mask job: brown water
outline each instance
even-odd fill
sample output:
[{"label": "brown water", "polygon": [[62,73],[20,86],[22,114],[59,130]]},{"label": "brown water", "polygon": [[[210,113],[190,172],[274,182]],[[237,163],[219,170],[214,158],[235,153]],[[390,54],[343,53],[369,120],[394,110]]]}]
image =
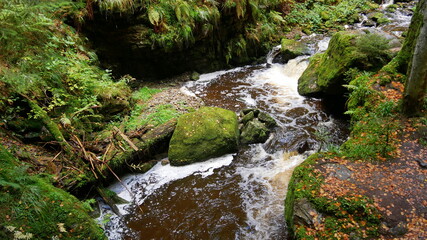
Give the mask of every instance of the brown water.
[{"label": "brown water", "polygon": [[[127,186],[136,196],[132,204],[121,206],[126,214],[123,219],[115,218],[110,222],[107,233],[111,239],[286,239],[286,232],[283,203],[287,187],[293,169],[307,156],[295,153],[299,147],[306,144],[312,149],[316,149],[317,143],[314,137],[315,129],[321,125],[329,130],[332,140],[339,143],[345,135],[345,125],[333,119],[323,111],[321,101],[314,99],[307,99],[299,96],[296,90],[297,79],[308,64],[305,57],[290,61],[287,65],[274,64],[269,68],[263,65],[244,67],[221,72],[202,75],[200,80],[186,84],[186,89],[201,97],[207,105],[226,108],[237,112],[245,108],[257,107],[272,115],[281,125],[274,130],[269,140],[264,144],[255,144],[242,148],[238,153],[183,167],[177,167],[156,165],[152,170],[145,174],[126,176],[123,180]],[[132,199],[119,183],[110,188],[125,198]]]}]

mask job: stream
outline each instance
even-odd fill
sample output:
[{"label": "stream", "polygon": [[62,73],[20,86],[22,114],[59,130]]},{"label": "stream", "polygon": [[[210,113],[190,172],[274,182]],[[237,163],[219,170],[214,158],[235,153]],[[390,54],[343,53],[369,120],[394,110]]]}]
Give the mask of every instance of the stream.
[{"label": "stream", "polygon": [[[181,90],[200,97],[209,106],[217,106],[238,112],[246,108],[258,108],[274,117],[279,126],[275,128],[265,144],[253,144],[241,148],[239,152],[202,162],[180,167],[158,164],[145,174],[132,174],[122,177],[122,181],[126,188],[120,183],[113,184],[109,188],[131,203],[118,206],[124,217],[119,217],[113,214],[107,205],[101,204],[102,214],[99,220],[105,222],[106,233],[109,239],[287,239],[284,217],[284,202],[288,183],[294,168],[319,147],[316,137],[316,130],[327,131],[330,144],[339,145],[348,137],[348,127],[345,121],[337,119],[325,109],[324,104],[321,100],[299,96],[296,82],[308,65],[308,56],[301,56],[291,60],[285,64],[273,63],[274,52],[267,59],[268,64],[253,65],[200,75],[200,80],[185,83]],[[311,36],[311,53],[326,51],[330,37]],[[133,197],[126,189],[132,192]]]}]

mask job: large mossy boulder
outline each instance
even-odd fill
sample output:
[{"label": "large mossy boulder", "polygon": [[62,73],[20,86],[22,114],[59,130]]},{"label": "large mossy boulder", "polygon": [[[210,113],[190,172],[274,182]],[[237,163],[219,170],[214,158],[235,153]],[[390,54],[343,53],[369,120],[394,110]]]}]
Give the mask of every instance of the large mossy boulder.
[{"label": "large mossy boulder", "polygon": [[317,54],[312,57],[309,65],[300,78],[298,82],[298,91],[302,96],[317,97],[321,97],[335,95],[342,95],[347,91],[342,85],[347,84],[346,79],[346,73],[351,69],[357,69],[361,71],[374,71],[379,69],[392,59],[392,55],[391,48],[399,47],[400,43],[388,34],[377,30],[355,30],[357,31],[339,32],[333,35],[328,48],[326,52]]},{"label": "large mossy boulder", "polygon": [[170,142],[168,155],[171,165],[179,166],[206,160],[210,158],[217,157],[237,150],[239,135],[237,115],[232,111],[220,108],[210,107],[203,107],[195,112],[182,115],[178,120],[177,125]]}]

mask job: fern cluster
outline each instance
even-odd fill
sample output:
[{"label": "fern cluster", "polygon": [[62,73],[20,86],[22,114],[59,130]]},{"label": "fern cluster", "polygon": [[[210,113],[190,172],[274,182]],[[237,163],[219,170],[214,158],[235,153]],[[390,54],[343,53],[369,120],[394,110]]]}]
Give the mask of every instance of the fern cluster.
[{"label": "fern cluster", "polygon": [[276,0],[272,1],[260,0],[189,0],[164,0],[160,1],[144,0],[135,1],[121,0],[100,0],[97,5],[108,15],[117,13],[124,14],[134,14],[152,29],[146,34],[153,46],[169,50],[176,48],[185,48],[193,46],[197,41],[206,40],[211,41],[213,48],[218,49],[222,52],[227,62],[234,57],[244,57],[248,49],[256,45],[279,39],[278,33],[282,31],[284,24],[284,9],[294,4],[294,0]]},{"label": "fern cluster", "polygon": [[[80,37],[74,29],[64,23],[62,18],[80,10],[86,5],[81,1],[63,0],[59,1],[1,0],[0,17],[0,91],[2,95],[0,109],[7,114],[1,116],[3,122],[11,123],[18,119],[31,117],[36,119],[40,117],[25,102],[32,101],[38,105],[56,122],[66,123],[77,131],[90,131],[99,127],[98,122],[104,118],[105,106],[119,102],[123,108],[127,108],[130,90],[125,81],[113,82],[110,72],[102,70],[96,67],[97,61],[96,55],[88,50],[86,40]],[[23,126],[9,126],[17,128],[23,128]]]}]

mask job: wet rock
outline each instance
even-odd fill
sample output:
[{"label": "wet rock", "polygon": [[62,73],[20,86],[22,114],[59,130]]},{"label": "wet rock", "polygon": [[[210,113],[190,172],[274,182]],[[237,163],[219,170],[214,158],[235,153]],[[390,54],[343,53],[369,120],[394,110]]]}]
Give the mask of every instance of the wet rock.
[{"label": "wet rock", "polygon": [[341,180],[346,180],[350,178],[352,174],[352,171],[350,170],[345,166],[337,164],[331,164],[329,163],[325,165],[325,167],[330,168],[334,169],[333,170],[330,175],[337,178]]},{"label": "wet rock", "polygon": [[266,141],[268,139],[270,131],[269,130],[265,125],[257,119],[254,119],[246,124],[242,129],[240,139],[243,144],[258,143],[262,143]]},{"label": "wet rock", "polygon": [[379,12],[373,12],[367,15],[368,19],[369,19],[378,24],[384,24],[389,22],[390,20],[386,17],[385,16],[383,13]]},{"label": "wet rock", "polygon": [[291,39],[285,39],[285,38],[281,40],[281,48],[280,52],[273,60],[274,63],[286,63],[290,60],[302,55],[306,55],[309,54],[309,50],[305,43],[300,41],[298,41]]},{"label": "wet rock", "polygon": [[305,141],[305,142],[299,145],[297,149],[297,151],[299,154],[303,154],[305,152],[309,150],[309,145],[307,141]]},{"label": "wet rock", "polygon": [[201,75],[197,72],[193,72],[190,77],[190,80],[194,81],[199,80],[200,76]]},{"label": "wet rock", "polygon": [[242,113],[246,115],[247,114],[251,112],[254,112],[255,117],[257,117],[260,111],[259,109],[245,109],[241,111],[243,112]]},{"label": "wet rock", "polygon": [[246,144],[257,143],[261,143],[265,142],[268,138],[270,133],[270,129],[271,129],[277,125],[276,121],[269,115],[263,112],[258,109],[244,109],[240,114],[240,123],[239,128],[241,133],[240,138],[241,143]]},{"label": "wet rock", "polygon": [[376,24],[373,20],[370,19],[366,20],[364,23],[363,21],[363,26],[366,27],[375,27]]},{"label": "wet rock", "polygon": [[235,113],[226,109],[211,107],[203,107],[195,112],[184,114],[179,119],[174,133],[170,142],[168,155],[170,163],[174,166],[192,164],[190,163],[202,161],[236,151],[237,149],[239,134],[237,117]]},{"label": "wet rock", "polygon": [[267,128],[272,128],[276,126],[277,126],[277,124],[275,120],[269,115],[263,112],[260,112],[258,115],[258,120],[266,125]]},{"label": "wet rock", "polygon": [[321,223],[322,221],[322,216],[306,198],[301,198],[303,199],[299,199],[294,202],[294,214],[293,216],[295,225],[302,225],[314,227],[316,225]]},{"label": "wet rock", "polygon": [[165,159],[163,160],[161,160],[161,165],[164,166],[170,164],[169,160]]},{"label": "wet rock", "polygon": [[250,121],[254,119],[255,117],[255,115],[253,111],[250,112],[242,117],[240,121],[241,123],[245,124]]}]

